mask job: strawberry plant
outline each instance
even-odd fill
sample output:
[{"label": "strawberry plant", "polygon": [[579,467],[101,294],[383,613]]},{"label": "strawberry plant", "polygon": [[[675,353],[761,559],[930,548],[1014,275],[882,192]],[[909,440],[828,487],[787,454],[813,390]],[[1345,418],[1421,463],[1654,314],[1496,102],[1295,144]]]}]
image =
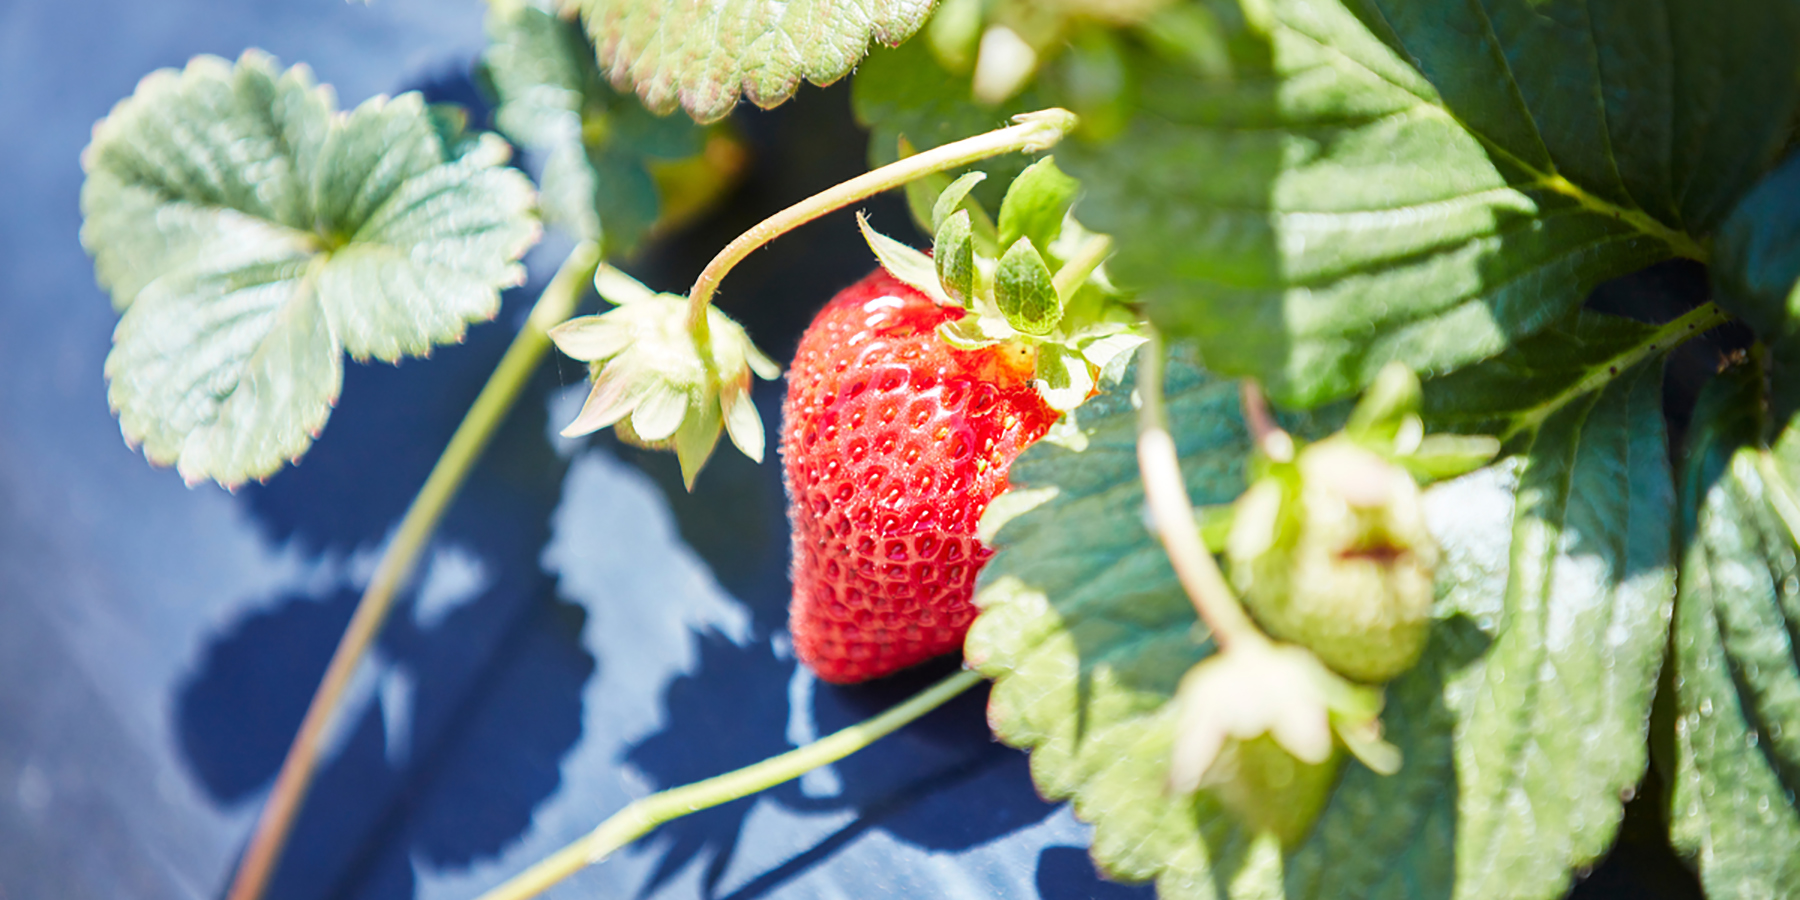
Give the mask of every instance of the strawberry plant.
[{"label": "strawberry plant", "polygon": [[[624,443],[673,453],[689,490],[725,439],[738,453],[784,472],[792,529],[793,653],[827,682],[854,684],[960,651],[966,668],[868,720],[742,769],[640,798],[487,896],[529,898],[671,820],[769,788],[856,752],[986,679],[992,734],[1029,754],[1035,789],[1090,823],[1096,867],[1166,897],[1562,897],[1609,854],[1639,786],[1661,785],[1657,830],[1711,898],[1800,897],[1799,439],[1794,434],[1800,283],[1800,8],[1784,0],[1666,0],[1646,6],[1553,0],[1218,0],[1116,4],[885,0],[816,4],[489,0],[490,44],[480,66],[500,134],[472,131],[463,112],[406,95],[339,110],[330,88],[258,51],[151,74],[100,123],[84,156],[83,240],[120,316],[105,374],[124,436],[152,462],[229,488],[302,463],[343,385],[344,361],[424,356],[491,316],[545,227],[574,243],[385,549],[232,877],[231,897],[255,900],[275,876],[335,712],[464,476],[550,348],[586,365],[590,392],[565,437],[611,428]],[[684,294],[657,290],[628,275],[637,251],[702,215],[743,177],[743,147],[728,115],[741,98],[769,107],[852,72],[853,107],[868,131],[870,171],[790,206],[728,242]],[[827,298],[791,360],[772,359],[714,300],[736,263],[808,222],[886,191],[902,192],[929,250],[860,225],[873,273]],[[1674,259],[1705,266],[1709,296],[1674,312],[1593,300],[1610,281]],[[1664,389],[1665,365],[1729,323],[1743,338],[1713,361],[1697,400]],[[774,461],[756,380],[786,380]],[[506,165],[515,146],[531,154],[535,178]],[[591,284],[605,309],[576,316]]]}]

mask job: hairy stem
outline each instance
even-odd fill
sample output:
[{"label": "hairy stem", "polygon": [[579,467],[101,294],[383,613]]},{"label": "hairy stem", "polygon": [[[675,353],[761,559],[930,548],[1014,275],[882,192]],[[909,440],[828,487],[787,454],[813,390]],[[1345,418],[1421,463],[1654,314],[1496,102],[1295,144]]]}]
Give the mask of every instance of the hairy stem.
[{"label": "hairy stem", "polygon": [[656,793],[635,801],[600,824],[597,828],[482,896],[479,900],[529,900],[586,866],[597,863],[666,822],[765,790],[855,753],[981,682],[981,675],[965,670],[950,676],[882,714],[791,751],[713,778]]},{"label": "hairy stem", "polygon": [[1168,429],[1167,414],[1163,391],[1164,346],[1160,332],[1147,326],[1148,340],[1141,351],[1137,390],[1141,402],[1138,431],[1138,458],[1150,516],[1179,580],[1222,652],[1241,642],[1253,645],[1267,643],[1268,639],[1248,617],[1203,542],[1180,470],[1176,445]]},{"label": "hairy stem", "polygon": [[228,900],[258,900],[264,893],[316,772],[323,741],[355,672],[380,631],[399,589],[407,582],[443,514],[551,344],[545,331],[571,315],[600,262],[599,245],[587,240],[577,245],[541,294],[527,320],[458,427],[389,542],[316,691],[276,779],[230,887]]},{"label": "hairy stem", "polygon": [[840,184],[774,214],[735,238],[710,261],[691,288],[688,324],[700,341],[707,327],[705,310],[724,275],[754,250],[798,226],[857,201],[933,173],[960,167],[991,157],[1014,151],[1039,152],[1054,145],[1076,125],[1076,116],[1065,110],[1054,108],[1014,116],[1015,125],[934,148],[877,169]]},{"label": "hairy stem", "polygon": [[1730,316],[1714,303],[1709,302],[1660,327],[1644,341],[1595,366],[1581,379],[1553,398],[1530,409],[1520,416],[1501,438],[1503,442],[1519,434],[1535,429],[1557,411],[1575,399],[1602,388],[1624,372],[1650,357],[1668,351],[1690,339],[1730,321]]}]

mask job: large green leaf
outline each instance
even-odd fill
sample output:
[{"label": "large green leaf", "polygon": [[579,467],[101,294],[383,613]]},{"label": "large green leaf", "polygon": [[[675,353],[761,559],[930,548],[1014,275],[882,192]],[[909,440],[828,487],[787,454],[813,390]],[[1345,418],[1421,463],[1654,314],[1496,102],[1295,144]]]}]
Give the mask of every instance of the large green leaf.
[{"label": "large green leaf", "polygon": [[1581,309],[1539,332],[1518,341],[1499,355],[1424,384],[1424,416],[1429,426],[1446,430],[1504,435],[1532,426],[1573,398],[1570,393],[1592,378],[1607,379],[1620,372],[1619,360],[1645,347],[1659,333],[1657,327],[1621,317]]},{"label": "large green leaf", "polygon": [[471,140],[442,130],[450,120],[430,113],[416,94],[370,100],[346,115],[337,113],[330,89],[315,86],[304,67],[278,72],[272,59],[252,50],[236,63],[199,56],[183,71],[154,72],[98,126],[86,152],[82,238],[122,317],[105,367],[123,431],[154,463],[174,463],[188,480],[214,479],[227,486],[267,475],[304,452],[326,419],[342,384],[342,353],[391,361],[460,339],[468,322],[490,318],[498,308],[500,288],[523,280],[518,258],[537,236],[530,182],[505,166],[506,144],[491,135]]},{"label": "large green leaf", "polygon": [[1227,374],[1257,374],[1283,403],[1308,406],[1357,391],[1386,361],[1398,359],[1423,372],[1441,372],[1486,356],[1570,313],[1596,283],[1672,254],[1705,257],[1703,236],[1778,152],[1795,105],[1800,9],[1790,4],[1672,0],[1654,3],[1511,0],[1449,4],[1385,0],[1270,0],[1265,32],[1223,3],[1216,18],[1235,23],[1232,78],[1210,76],[1185,60],[1146,48],[1130,55],[1138,111],[1117,138],[1059,148],[1058,161],[1086,185],[1082,221],[1120,240],[1109,270],[1122,285],[1138,289],[1161,326],[1199,339],[1210,366]]},{"label": "large green leaf", "polygon": [[817,85],[829,84],[848,73],[874,40],[889,46],[900,44],[918,29],[931,9],[931,0],[803,0],[779,3],[743,0],[698,3],[691,0],[571,0],[581,12],[612,82],[623,89],[634,88],[652,110],[666,114],[680,105],[701,123],[723,118],[737,102],[740,93],[761,107],[773,107],[791,96],[803,78]]},{"label": "large green leaf", "polygon": [[593,48],[578,23],[531,5],[497,6],[489,18],[490,45],[483,58],[483,71],[498,99],[496,126],[516,141],[544,155],[540,189],[545,220],[587,239],[603,241],[608,254],[628,253],[658,217],[658,191],[646,162],[685,158],[701,151],[703,131],[685,118],[652,116],[632,95],[615,93],[599,70]]},{"label": "large green leaf", "polygon": [[1772,448],[1763,442],[1762,372],[1746,365],[1719,377],[1704,392],[1695,412],[1681,493],[1686,543],[1677,602],[1673,683],[1676,689],[1675,765],[1670,816],[1672,842],[1695,859],[1708,896],[1719,899],[1800,897],[1800,811],[1794,800],[1800,785],[1800,660],[1794,639],[1800,634],[1800,567],[1796,563],[1796,526],[1800,526],[1795,474],[1800,473],[1800,437],[1789,427]]},{"label": "large green leaf", "polygon": [[[1348,762],[1322,817],[1303,842],[1284,851],[1268,836],[1249,835],[1213,796],[1174,797],[1164,787],[1175,716],[1168,703],[1183,672],[1211,651],[1161,549],[1143,525],[1130,379],[1078,410],[1084,450],[1042,443],[1024,453],[1011,468],[1015,508],[1038,503],[1002,526],[976,598],[982,610],[966,644],[969,658],[996,681],[989,718],[1004,741],[1031,749],[1033,777],[1046,797],[1073,797],[1078,815],[1095,823],[1094,856],[1115,878],[1157,880],[1162,897],[1552,897],[1567,890],[1574,870],[1597,859],[1612,842],[1621,813],[1620,795],[1642,776],[1650,698],[1667,630],[1671,589],[1671,490],[1658,403],[1660,365],[1653,362],[1548,417],[1521,456],[1429,490],[1431,524],[1444,552],[1433,636],[1421,664],[1387,687],[1386,734],[1405,754],[1402,770],[1387,778]],[[1242,490],[1246,443],[1233,384],[1175,364],[1167,391],[1188,490],[1197,504],[1229,502]]]}]

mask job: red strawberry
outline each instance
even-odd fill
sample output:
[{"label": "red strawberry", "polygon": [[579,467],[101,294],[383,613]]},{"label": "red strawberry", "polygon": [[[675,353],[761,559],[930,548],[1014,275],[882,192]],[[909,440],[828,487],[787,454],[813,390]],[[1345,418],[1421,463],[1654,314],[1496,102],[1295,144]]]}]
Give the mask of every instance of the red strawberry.
[{"label": "red strawberry", "polygon": [[798,657],[828,682],[847,683],[881,676],[958,648],[976,612],[970,602],[976,573],[991,553],[973,534],[989,502],[1007,486],[1007,469],[1020,451],[1045,433],[1057,416],[1034,389],[1032,349],[1005,343],[969,352],[950,348],[934,331],[940,323],[962,317],[963,309],[941,306],[879,269],[840,293],[819,313],[802,338],[788,377],[781,445],[793,533],[791,629]]}]

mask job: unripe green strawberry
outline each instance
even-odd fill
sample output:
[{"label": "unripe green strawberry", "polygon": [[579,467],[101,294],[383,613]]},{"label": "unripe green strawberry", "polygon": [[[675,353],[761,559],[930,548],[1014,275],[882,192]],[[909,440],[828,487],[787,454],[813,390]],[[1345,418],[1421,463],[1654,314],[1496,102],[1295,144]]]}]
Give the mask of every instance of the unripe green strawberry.
[{"label": "unripe green strawberry", "polygon": [[1307,646],[1332,669],[1356,681],[1381,684],[1410,668],[1422,654],[1429,631],[1437,548],[1426,528],[1420,489],[1406,470],[1341,434],[1305,447],[1292,464],[1274,463],[1239,501],[1227,549],[1233,579],[1254,616],[1275,638]]},{"label": "unripe green strawberry", "polygon": [[1034,350],[1006,342],[972,350],[953,349],[942,340],[936,327],[966,314],[960,307],[943,307],[880,269],[836,296],[818,315],[802,339],[789,372],[781,444],[792,528],[793,586],[790,625],[798,657],[827,681],[843,683],[875,678],[958,648],[975,614],[971,599],[976,573],[991,553],[975,536],[976,525],[989,502],[1007,486],[1007,469],[1021,450],[1046,432],[1057,416],[1033,387]]}]

